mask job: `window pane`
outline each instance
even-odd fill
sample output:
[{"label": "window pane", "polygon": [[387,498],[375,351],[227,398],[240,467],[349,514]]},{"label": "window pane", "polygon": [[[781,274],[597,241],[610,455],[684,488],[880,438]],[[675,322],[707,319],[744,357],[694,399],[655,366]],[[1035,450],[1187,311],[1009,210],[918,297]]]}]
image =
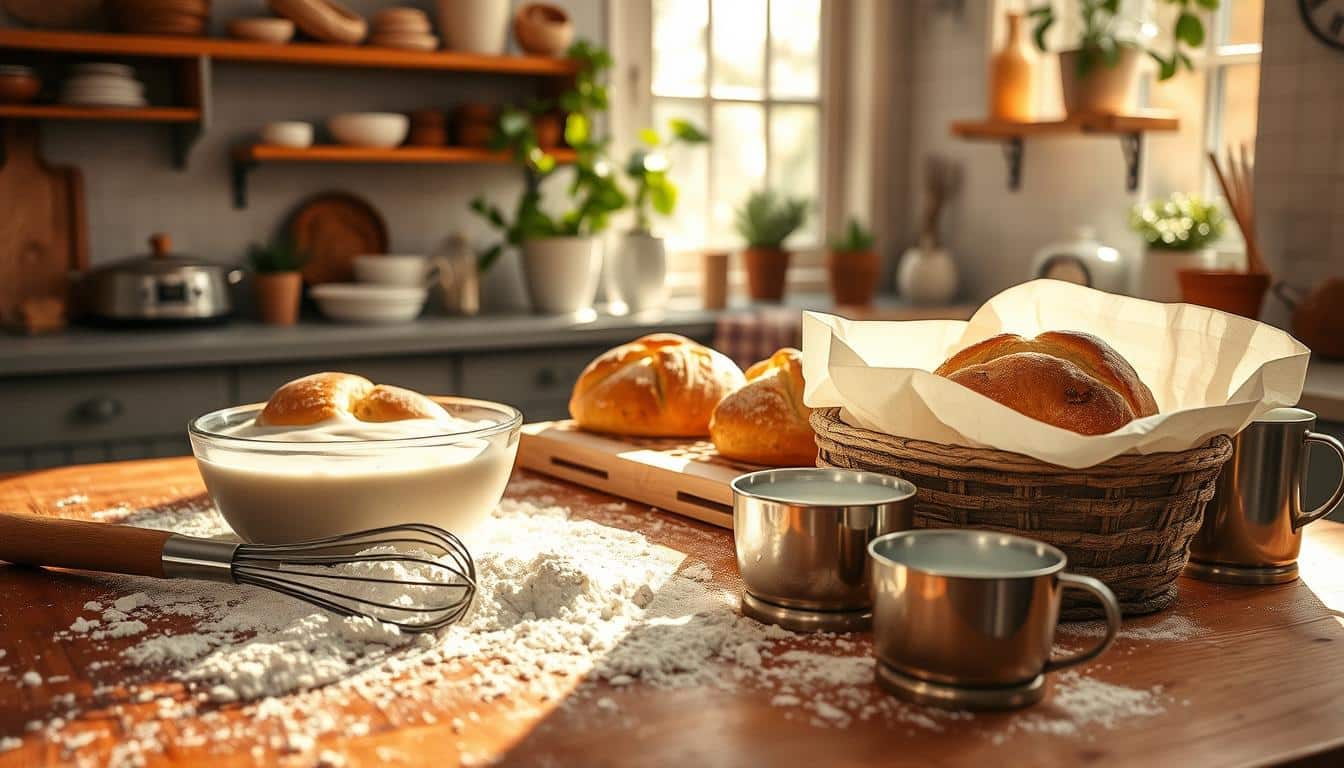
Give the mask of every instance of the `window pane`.
[{"label": "window pane", "polygon": [[762,106],[720,103],[713,106],[712,155],[713,195],[711,215],[711,244],[721,245],[737,242],[738,238],[733,229],[733,211],[744,202],[750,192],[761,187],[765,181],[764,112]]},{"label": "window pane", "polygon": [[705,95],[706,59],[705,41],[708,16],[708,0],[653,0],[653,53],[652,90],[655,95],[696,97]]},{"label": "window pane", "polygon": [[1263,14],[1264,0],[1224,0],[1222,13],[1226,14],[1224,33],[1220,43],[1229,45],[1253,43],[1260,43],[1262,39]]},{"label": "window pane", "polygon": [[777,105],[771,110],[770,125],[770,182],[772,187],[792,197],[803,197],[814,204],[807,223],[790,242],[795,246],[817,242],[819,214],[815,204],[819,197],[819,156],[820,152],[819,109],[812,106],[795,106]]},{"label": "window pane", "polygon": [[713,70],[712,95],[717,98],[758,99],[764,95],[764,62],[766,31],[766,0],[714,0],[712,4],[713,24],[712,34]]},{"label": "window pane", "polygon": [[819,83],[820,0],[772,0],[770,4],[771,79],[770,86],[773,96],[783,98],[814,98],[818,95]]},{"label": "window pane", "polygon": [[[687,250],[704,246],[707,240],[709,211],[708,180],[709,147],[702,145],[680,145],[669,150],[670,176],[679,189],[677,208],[673,216],[661,221],[654,220],[654,229],[666,236],[669,249],[673,251]],[[653,115],[657,129],[666,137],[668,120],[678,118],[688,120],[704,131],[707,127],[707,112],[704,102],[663,101],[655,100],[653,108]]]},{"label": "window pane", "polygon": [[1222,153],[1228,147],[1239,147],[1243,142],[1253,152],[1256,132],[1259,76],[1259,64],[1240,64],[1224,67],[1221,73],[1222,81],[1220,89],[1221,103],[1217,149]]}]

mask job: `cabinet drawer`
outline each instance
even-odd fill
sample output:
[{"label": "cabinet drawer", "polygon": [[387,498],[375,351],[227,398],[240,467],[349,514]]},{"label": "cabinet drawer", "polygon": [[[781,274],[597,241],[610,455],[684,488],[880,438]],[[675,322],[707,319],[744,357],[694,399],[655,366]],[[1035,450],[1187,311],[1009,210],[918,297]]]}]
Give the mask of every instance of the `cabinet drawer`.
[{"label": "cabinet drawer", "polygon": [[[562,404],[558,410],[562,413],[578,376],[590,361],[604,351],[606,347],[596,348],[585,347],[544,351],[478,354],[462,357],[461,393],[466,396],[503,402],[521,408],[528,404]],[[538,420],[545,417],[524,411],[528,420]]]},{"label": "cabinet drawer", "polygon": [[265,402],[279,386],[291,380],[317,372],[336,371],[361,375],[376,383],[395,385],[430,395],[457,394],[457,363],[452,357],[438,355],[426,357],[365,359],[329,359],[290,364],[251,366],[239,371],[239,403]]},{"label": "cabinet drawer", "polygon": [[197,371],[132,373],[54,377],[38,377],[0,380],[0,401],[9,404],[9,428],[0,431],[0,448],[47,445],[65,445],[151,436],[185,436],[189,420],[208,411],[230,405],[229,377],[224,369],[205,369]]}]

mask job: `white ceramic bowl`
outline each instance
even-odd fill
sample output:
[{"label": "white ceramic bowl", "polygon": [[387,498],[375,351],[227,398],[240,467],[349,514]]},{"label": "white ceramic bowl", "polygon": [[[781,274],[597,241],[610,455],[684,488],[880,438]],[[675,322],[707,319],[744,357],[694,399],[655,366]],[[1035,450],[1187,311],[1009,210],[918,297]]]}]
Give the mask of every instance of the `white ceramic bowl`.
[{"label": "white ceramic bowl", "polygon": [[385,255],[362,255],[355,257],[353,265],[356,280],[362,283],[391,286],[424,287],[429,279],[430,265],[429,258],[424,255],[397,254]]},{"label": "white ceramic bowl", "polygon": [[281,544],[403,523],[434,524],[466,538],[484,521],[503,495],[516,457],[522,416],[518,410],[502,404],[457,397],[432,397],[455,421],[421,436],[317,442],[266,436],[242,437],[232,433],[249,425],[264,406],[260,404],[238,406],[203,415],[189,425],[189,436],[201,475],[218,509],[240,537],[251,542]]},{"label": "white ceramic bowl", "polygon": [[316,300],[323,315],[331,319],[345,322],[375,324],[408,322],[414,320],[421,312],[428,296],[428,287],[408,287],[353,283],[328,283],[313,287],[309,294]]},{"label": "white ceramic bowl", "polygon": [[279,121],[265,124],[261,132],[261,139],[266,144],[297,148],[305,148],[311,146],[313,142],[313,127],[310,123],[299,121]]},{"label": "white ceramic bowl", "polygon": [[409,120],[406,115],[397,113],[345,113],[332,116],[326,121],[327,128],[338,143],[351,146],[374,148],[390,148],[398,146],[404,142],[409,129]]}]

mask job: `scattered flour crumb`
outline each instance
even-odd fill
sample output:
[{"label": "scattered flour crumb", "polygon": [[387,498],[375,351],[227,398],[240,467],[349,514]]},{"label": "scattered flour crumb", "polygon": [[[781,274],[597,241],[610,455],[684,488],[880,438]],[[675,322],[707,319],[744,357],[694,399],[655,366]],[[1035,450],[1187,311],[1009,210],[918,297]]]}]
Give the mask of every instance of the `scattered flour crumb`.
[{"label": "scattered flour crumb", "polygon": [[31,687],[40,687],[43,683],[43,679],[39,673],[30,669],[22,675],[21,682],[25,685]]},{"label": "scattered flour crumb", "polygon": [[21,739],[13,737],[0,737],[0,753],[16,750],[22,747],[23,743]]},{"label": "scattered flour crumb", "polygon": [[55,507],[60,508],[87,503],[90,499],[85,495],[76,493],[57,500],[53,503]]},{"label": "scattered flour crumb", "polygon": [[99,626],[101,622],[97,619],[89,620],[79,616],[70,626],[70,630],[75,633],[84,634],[89,632],[95,627]]},{"label": "scattered flour crumb", "polygon": [[150,597],[144,592],[138,592],[120,598],[114,601],[113,607],[117,610],[127,614],[150,603]]}]

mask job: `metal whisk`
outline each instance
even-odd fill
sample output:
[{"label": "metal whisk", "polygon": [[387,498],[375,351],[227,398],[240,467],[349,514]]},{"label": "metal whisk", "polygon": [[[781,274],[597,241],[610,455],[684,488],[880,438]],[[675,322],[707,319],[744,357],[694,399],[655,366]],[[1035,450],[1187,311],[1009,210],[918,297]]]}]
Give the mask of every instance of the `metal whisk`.
[{"label": "metal whisk", "polygon": [[[456,535],[434,526],[418,524],[399,525],[285,545],[244,544],[191,537],[171,532],[43,517],[37,514],[0,514],[0,560],[18,564],[81,569],[174,579],[182,578],[252,585],[285,594],[342,615],[365,616],[412,633],[433,630],[458,622],[469,609],[476,590],[476,569],[467,548]],[[398,566],[413,566],[414,576],[397,577],[388,574]]]}]

